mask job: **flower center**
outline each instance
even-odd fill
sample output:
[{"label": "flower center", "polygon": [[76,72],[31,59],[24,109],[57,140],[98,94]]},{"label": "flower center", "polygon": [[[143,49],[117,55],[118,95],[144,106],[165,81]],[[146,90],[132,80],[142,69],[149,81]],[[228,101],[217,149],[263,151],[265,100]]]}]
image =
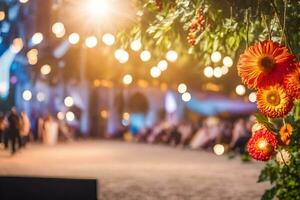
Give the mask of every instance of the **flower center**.
[{"label": "flower center", "polygon": [[259,150],[266,153],[272,152],[273,148],[272,145],[270,145],[265,139],[262,139],[258,140],[256,145]]},{"label": "flower center", "polygon": [[278,93],[274,91],[271,92],[270,91],[268,95],[267,93],[267,102],[272,105],[275,106],[279,105],[280,103],[280,97]]},{"label": "flower center", "polygon": [[275,63],[273,58],[269,56],[265,56],[263,57],[262,57],[259,64],[260,64],[260,68],[264,71],[269,72],[274,68]]}]

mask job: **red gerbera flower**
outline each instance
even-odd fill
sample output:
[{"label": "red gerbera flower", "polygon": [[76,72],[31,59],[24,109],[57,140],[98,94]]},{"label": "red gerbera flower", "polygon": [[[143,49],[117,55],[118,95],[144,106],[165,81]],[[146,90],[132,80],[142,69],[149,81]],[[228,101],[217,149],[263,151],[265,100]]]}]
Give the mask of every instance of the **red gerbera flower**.
[{"label": "red gerbera flower", "polygon": [[278,145],[278,142],[274,134],[271,132],[265,129],[261,129],[261,130],[256,132],[250,139],[248,142],[247,147],[247,149],[251,157],[254,159],[262,161],[266,161],[269,160],[274,152]]},{"label": "red gerbera flower", "polygon": [[298,62],[299,63],[295,64],[296,67],[293,72],[289,73],[284,79],[284,85],[287,92],[291,97],[296,99],[300,99],[300,63]]},{"label": "red gerbera flower", "polygon": [[237,66],[239,75],[244,83],[251,89],[255,89],[264,86],[277,83],[282,83],[284,77],[291,69],[293,66],[294,55],[290,54],[288,50],[285,46],[281,46],[277,43],[270,40],[265,40],[267,41],[260,42],[250,47],[241,55]]}]

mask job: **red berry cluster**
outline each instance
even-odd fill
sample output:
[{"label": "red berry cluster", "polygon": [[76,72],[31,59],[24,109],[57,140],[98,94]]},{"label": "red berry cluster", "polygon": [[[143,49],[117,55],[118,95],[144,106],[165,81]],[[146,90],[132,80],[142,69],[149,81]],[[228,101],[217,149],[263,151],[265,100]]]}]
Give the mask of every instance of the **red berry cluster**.
[{"label": "red berry cluster", "polygon": [[197,32],[198,33],[202,33],[204,31],[205,27],[205,19],[203,11],[203,9],[199,9],[196,14],[196,15],[191,22],[191,25],[190,25],[188,34],[187,39],[189,44],[193,46],[195,45],[196,41]]}]

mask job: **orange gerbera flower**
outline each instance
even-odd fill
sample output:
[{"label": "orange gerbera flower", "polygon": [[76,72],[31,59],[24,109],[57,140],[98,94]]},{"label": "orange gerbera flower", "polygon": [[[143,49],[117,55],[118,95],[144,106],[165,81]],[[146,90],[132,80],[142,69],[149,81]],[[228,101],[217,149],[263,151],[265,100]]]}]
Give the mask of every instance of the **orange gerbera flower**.
[{"label": "orange gerbera flower", "polygon": [[239,75],[244,83],[251,89],[253,89],[277,83],[281,83],[285,74],[289,72],[293,66],[294,55],[290,54],[288,50],[285,46],[281,46],[277,43],[270,40],[265,40],[267,41],[260,42],[250,47],[241,55],[237,66]]},{"label": "orange gerbera flower", "polygon": [[279,130],[281,140],[285,145],[289,145],[290,143],[293,130],[293,126],[292,128],[291,124],[286,124],[284,125],[280,128],[280,132]]},{"label": "orange gerbera flower", "polygon": [[296,99],[300,99],[300,63],[297,63],[296,66],[295,70],[287,75],[284,79],[284,85],[287,92],[290,96]]},{"label": "orange gerbera flower", "polygon": [[273,118],[279,118],[284,116],[290,112],[290,111],[293,107],[293,101],[289,95],[286,92],[283,86],[276,84],[259,89],[257,93],[257,106],[260,111],[265,115],[268,117]]}]

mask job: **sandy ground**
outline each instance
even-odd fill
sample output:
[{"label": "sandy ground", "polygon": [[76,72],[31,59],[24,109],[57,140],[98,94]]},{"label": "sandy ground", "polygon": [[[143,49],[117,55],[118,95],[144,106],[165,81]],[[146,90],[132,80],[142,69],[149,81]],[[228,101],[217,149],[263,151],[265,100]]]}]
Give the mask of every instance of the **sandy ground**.
[{"label": "sandy ground", "polygon": [[32,145],[23,150],[12,157],[6,152],[0,149],[0,175],[16,175],[58,177],[97,178],[100,184],[99,185],[98,195],[100,200],[113,200],[117,199],[128,200],[150,200],[154,199],[181,200],[252,200],[259,199],[264,190],[269,185],[256,183],[257,177],[262,166],[257,163],[243,163],[238,159],[230,160],[225,156],[217,156],[209,152],[185,150],[159,145],[153,145],[106,141],[82,141],[52,146]]}]

